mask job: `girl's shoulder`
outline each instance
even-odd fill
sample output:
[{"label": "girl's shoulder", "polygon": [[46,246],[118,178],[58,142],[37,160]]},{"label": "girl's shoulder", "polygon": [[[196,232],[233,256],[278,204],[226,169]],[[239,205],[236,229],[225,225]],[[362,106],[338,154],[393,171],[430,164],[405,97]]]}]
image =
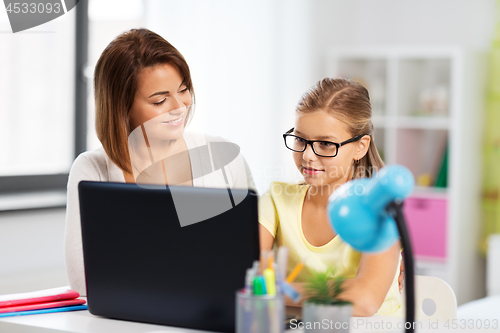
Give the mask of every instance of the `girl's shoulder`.
[{"label": "girl's shoulder", "polygon": [[304,201],[309,186],[299,183],[289,183],[276,181],[271,183],[269,188],[259,199],[259,215],[265,219],[266,214],[270,214],[267,216],[274,216],[278,215],[282,218],[286,216],[295,216],[298,207],[301,207]]}]

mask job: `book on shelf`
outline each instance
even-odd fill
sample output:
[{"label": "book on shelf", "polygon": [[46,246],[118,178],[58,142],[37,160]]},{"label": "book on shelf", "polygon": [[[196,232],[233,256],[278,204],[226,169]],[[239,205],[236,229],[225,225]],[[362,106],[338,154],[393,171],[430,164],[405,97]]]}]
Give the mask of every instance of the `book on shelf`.
[{"label": "book on shelf", "polygon": [[438,187],[443,188],[447,187],[448,169],[448,145],[446,145],[443,155],[441,165],[437,174],[435,185],[435,187]]}]

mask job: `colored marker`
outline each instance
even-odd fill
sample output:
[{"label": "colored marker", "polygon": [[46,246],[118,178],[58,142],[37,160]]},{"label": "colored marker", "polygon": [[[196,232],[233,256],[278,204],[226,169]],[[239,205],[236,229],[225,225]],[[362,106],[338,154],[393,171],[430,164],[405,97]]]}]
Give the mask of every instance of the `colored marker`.
[{"label": "colored marker", "polygon": [[267,268],[269,269],[273,269],[274,257],[275,256],[271,254],[268,258],[268,264]]},{"label": "colored marker", "polygon": [[253,282],[253,289],[254,295],[263,295],[267,294],[265,281],[263,276],[259,275],[260,276],[256,276]]},{"label": "colored marker", "polygon": [[253,263],[252,269],[253,271],[254,276],[257,276],[259,272],[259,270],[260,262],[257,260],[256,259]]},{"label": "colored marker", "polygon": [[291,273],[290,273],[286,279],[286,282],[291,283],[292,283],[301,271],[303,269],[304,265],[302,262],[299,262],[294,268]]},{"label": "colored marker", "polygon": [[251,295],[253,292],[253,281],[255,277],[255,275],[252,269],[250,268],[246,270],[245,285],[245,293],[249,295]]},{"label": "colored marker", "polygon": [[272,295],[276,295],[276,285],[275,274],[273,270],[269,268],[267,268],[268,269],[265,269],[263,275],[264,273],[265,283],[266,281],[267,294]]}]

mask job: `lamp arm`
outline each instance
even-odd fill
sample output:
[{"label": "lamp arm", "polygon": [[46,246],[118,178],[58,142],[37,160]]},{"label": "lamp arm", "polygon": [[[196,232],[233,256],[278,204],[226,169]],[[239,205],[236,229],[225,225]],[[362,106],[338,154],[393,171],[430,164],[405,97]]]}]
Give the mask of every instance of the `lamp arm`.
[{"label": "lamp arm", "polygon": [[405,263],[406,293],[406,319],[405,324],[406,332],[414,332],[415,312],[415,283],[414,264],[413,255],[410,238],[402,209],[403,205],[403,201],[394,201],[387,205],[386,210],[395,220],[400,237],[403,249],[403,255]]}]

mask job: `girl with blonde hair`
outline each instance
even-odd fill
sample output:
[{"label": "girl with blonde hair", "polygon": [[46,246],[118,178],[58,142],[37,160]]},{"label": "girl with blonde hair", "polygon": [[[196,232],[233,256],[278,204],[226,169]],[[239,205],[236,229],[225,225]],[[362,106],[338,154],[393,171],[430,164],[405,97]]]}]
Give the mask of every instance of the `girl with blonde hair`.
[{"label": "girl with blonde hair", "polygon": [[[401,296],[398,284],[400,277],[398,266],[401,258],[399,241],[387,251],[379,254],[369,254],[357,252],[341,239],[331,227],[327,217],[327,205],[329,196],[341,185],[353,179],[368,177],[384,166],[374,142],[369,95],[367,89],[360,84],[349,80],[325,78],[304,94],[297,105],[295,126],[283,135],[286,147],[293,151],[293,161],[305,180],[301,184],[272,183],[270,189],[259,199],[259,214],[261,251],[268,251],[275,245],[289,247],[288,273],[298,262],[303,262],[307,268],[296,279],[295,287],[301,292],[308,270],[325,271],[333,267],[335,274],[346,277],[341,298],[353,302],[353,316],[389,315],[403,316]],[[289,300],[288,305],[298,305]]]}]

